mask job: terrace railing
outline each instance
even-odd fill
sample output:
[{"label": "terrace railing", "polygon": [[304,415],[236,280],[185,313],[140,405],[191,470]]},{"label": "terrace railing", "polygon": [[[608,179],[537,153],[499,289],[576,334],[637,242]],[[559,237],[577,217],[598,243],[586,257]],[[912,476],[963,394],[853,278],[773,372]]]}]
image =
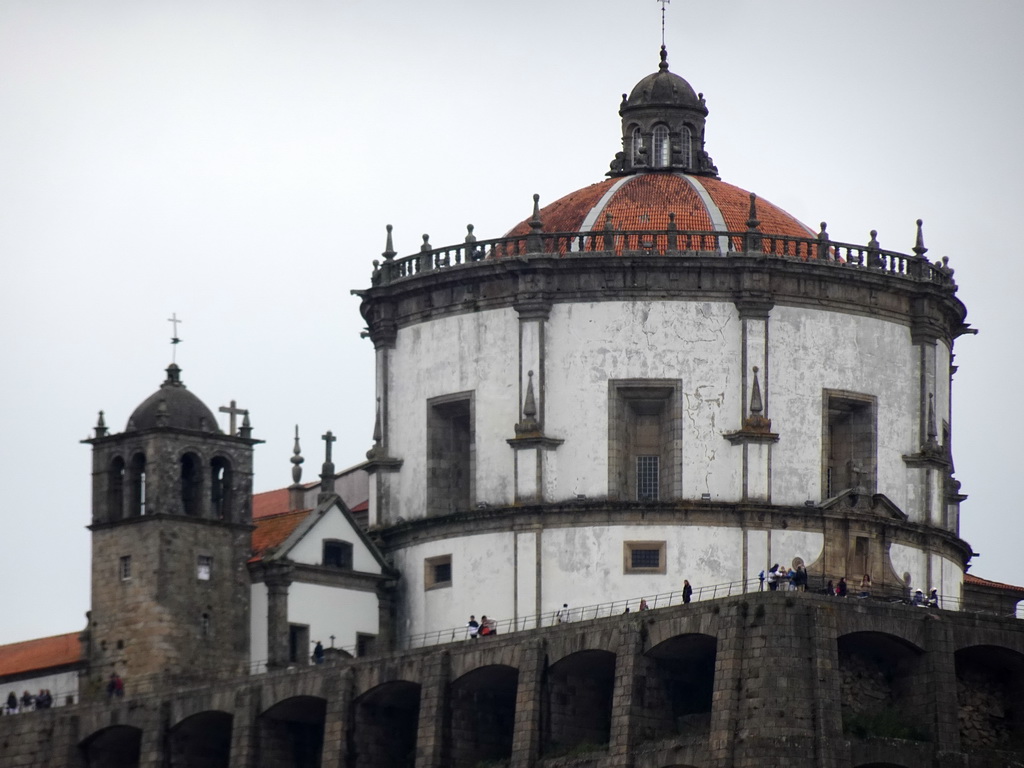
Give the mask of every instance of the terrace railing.
[{"label": "terrace railing", "polygon": [[817,237],[793,237],[764,234],[755,230],[710,232],[670,230],[649,230],[622,232],[606,229],[577,233],[537,233],[486,240],[476,240],[471,233],[465,242],[437,248],[431,246],[426,235],[419,253],[399,258],[389,247],[382,262],[374,261],[373,285],[385,285],[431,272],[461,267],[484,261],[509,258],[522,259],[557,256],[567,258],[605,254],[619,256],[677,256],[682,258],[713,255],[722,256],[757,256],[771,259],[825,262],[849,269],[866,270],[927,282],[952,285],[952,270],[943,262],[935,264],[923,256],[926,251],[919,237],[914,256],[880,248],[873,232],[867,246],[832,241],[823,229]]}]

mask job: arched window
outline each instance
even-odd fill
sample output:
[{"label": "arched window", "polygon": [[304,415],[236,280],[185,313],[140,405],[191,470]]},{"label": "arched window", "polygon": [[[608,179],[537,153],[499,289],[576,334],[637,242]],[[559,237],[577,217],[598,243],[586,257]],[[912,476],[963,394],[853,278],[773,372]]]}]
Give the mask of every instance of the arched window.
[{"label": "arched window", "polygon": [[230,462],[225,457],[216,457],[210,461],[210,504],[212,516],[216,519],[231,520],[232,498],[232,475]]},{"label": "arched window", "polygon": [[643,145],[642,136],[639,128],[635,126],[632,130],[630,149],[630,165],[635,166],[642,164],[642,149]]},{"label": "arched window", "polygon": [[107,498],[107,519],[113,521],[122,519],[124,512],[124,486],[126,471],[125,459],[116,456],[112,461],[108,473]]},{"label": "arched window", "polygon": [[146,495],[146,459],[144,453],[137,453],[132,457],[129,470],[130,494],[129,498],[128,517],[145,515]]},{"label": "arched window", "polygon": [[689,169],[692,165],[692,135],[689,126],[683,126],[681,130],[680,142],[681,146],[681,157],[683,166]]},{"label": "arched window", "polygon": [[193,453],[186,453],[181,458],[181,487],[182,511],[188,516],[200,516],[201,489],[202,481],[199,457]]},{"label": "arched window", "polygon": [[653,165],[660,168],[669,167],[671,163],[671,149],[669,131],[667,127],[663,125],[658,125],[654,127],[653,136]]}]

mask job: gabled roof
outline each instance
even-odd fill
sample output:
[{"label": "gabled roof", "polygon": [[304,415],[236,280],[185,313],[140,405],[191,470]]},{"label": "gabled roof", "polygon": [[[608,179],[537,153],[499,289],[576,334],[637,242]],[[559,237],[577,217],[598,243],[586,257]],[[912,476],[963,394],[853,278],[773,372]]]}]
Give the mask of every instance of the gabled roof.
[{"label": "gabled roof", "polygon": [[872,494],[865,493],[856,489],[846,489],[835,496],[825,500],[817,506],[822,509],[834,509],[840,512],[847,510],[860,513],[871,514],[881,517],[903,521],[908,520],[908,515],[886,496],[880,493]]},{"label": "gabled roof", "polygon": [[248,562],[256,562],[271,554],[283,544],[292,534],[299,525],[310,515],[311,509],[286,512],[264,516],[254,520],[255,527],[252,533],[252,556]]},{"label": "gabled roof", "polygon": [[[291,527],[290,531],[272,552],[266,552],[265,556],[253,559],[280,560],[288,559],[288,554],[317,524],[325,516],[334,508],[347,520],[350,527],[379,565],[385,574],[393,571],[378,549],[355,519],[341,497],[336,494],[332,494],[318,504],[315,509],[301,513],[300,519]],[[299,513],[287,513],[299,517]],[[258,526],[263,522],[257,521]]]},{"label": "gabled roof", "polygon": [[964,580],[966,584],[970,584],[978,586],[995,588],[1018,593],[1024,594],[1024,587],[983,579],[968,573],[964,575]]},{"label": "gabled roof", "polygon": [[78,631],[66,634],[36,639],[0,646],[0,677],[16,675],[84,662]]}]

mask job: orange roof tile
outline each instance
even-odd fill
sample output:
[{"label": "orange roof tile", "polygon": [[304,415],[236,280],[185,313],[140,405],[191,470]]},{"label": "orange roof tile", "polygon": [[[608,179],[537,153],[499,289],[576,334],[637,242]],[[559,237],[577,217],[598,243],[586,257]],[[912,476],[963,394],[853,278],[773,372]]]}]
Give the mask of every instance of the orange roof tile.
[{"label": "orange roof tile", "polygon": [[252,555],[250,562],[259,561],[267,552],[283,543],[306,517],[311,510],[298,510],[267,516],[254,520],[255,528],[252,534]]},{"label": "orange roof tile", "polygon": [[0,646],[0,676],[7,676],[62,666],[84,661],[78,631],[68,634],[36,639]]},{"label": "orange roof tile", "polygon": [[1021,593],[1024,593],[1024,587],[988,580],[966,573],[964,579],[966,583],[982,586],[998,588]]},{"label": "orange roof tile", "polygon": [[276,514],[289,511],[289,491],[287,487],[275,490],[254,494],[252,498],[252,515],[254,520]]}]

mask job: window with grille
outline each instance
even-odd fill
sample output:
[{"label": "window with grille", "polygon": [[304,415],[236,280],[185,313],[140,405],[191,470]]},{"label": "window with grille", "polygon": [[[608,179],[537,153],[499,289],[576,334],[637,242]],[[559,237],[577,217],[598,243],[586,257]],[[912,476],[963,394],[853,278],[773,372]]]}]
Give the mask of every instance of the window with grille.
[{"label": "window with grille", "polygon": [[668,167],[671,162],[671,149],[669,131],[667,127],[663,125],[659,125],[654,127],[653,136],[653,145],[654,165],[661,168]]},{"label": "window with grille", "polygon": [[452,586],[452,560],[451,555],[445,555],[425,559],[425,566],[424,583],[425,589],[448,587]]},{"label": "window with grille", "polygon": [[666,543],[662,541],[626,541],[624,545],[624,573],[655,573],[662,574],[666,573]]},{"label": "window with grille", "polygon": [[131,556],[121,556],[119,563],[119,569],[120,579],[123,581],[130,580],[131,576]]},{"label": "window with grille", "polygon": [[649,500],[659,500],[659,468],[660,456],[642,455],[636,457],[636,479],[637,499],[642,501]]},{"label": "window with grille", "polygon": [[324,540],[322,562],[324,566],[327,566],[351,570],[353,567],[353,546],[351,543],[338,540]]}]

